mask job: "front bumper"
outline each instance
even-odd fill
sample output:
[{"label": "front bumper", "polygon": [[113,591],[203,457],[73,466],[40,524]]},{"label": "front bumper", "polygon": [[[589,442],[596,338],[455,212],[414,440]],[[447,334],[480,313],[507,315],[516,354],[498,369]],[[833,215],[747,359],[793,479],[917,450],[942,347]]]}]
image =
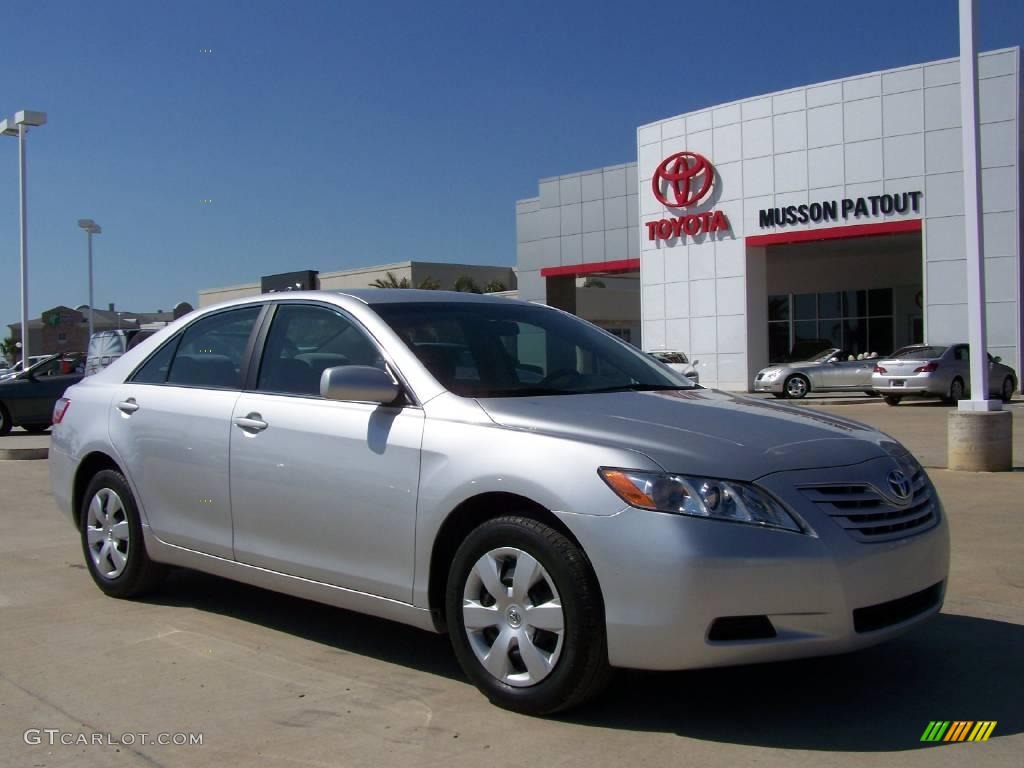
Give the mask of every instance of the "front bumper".
[{"label": "front bumper", "polygon": [[[595,569],[604,597],[610,664],[621,667],[664,670],[743,664],[840,653],[876,644],[905,631],[940,610],[948,573],[949,532],[939,503],[939,523],[922,533],[883,543],[857,542],[834,521],[792,491],[796,477],[814,473],[798,472],[769,476],[758,483],[781,498],[814,529],[815,536],[763,529],[748,525],[629,509],[608,517],[560,513],[560,517],[580,541]],[[855,628],[854,611],[878,606],[936,587],[934,603],[879,628]],[[717,618],[768,617],[776,636],[763,639],[715,641],[708,637]]]},{"label": "front bumper", "polygon": [[783,390],[783,379],[780,377],[772,380],[766,379],[755,379],[753,386],[753,392],[760,392],[781,393]]}]

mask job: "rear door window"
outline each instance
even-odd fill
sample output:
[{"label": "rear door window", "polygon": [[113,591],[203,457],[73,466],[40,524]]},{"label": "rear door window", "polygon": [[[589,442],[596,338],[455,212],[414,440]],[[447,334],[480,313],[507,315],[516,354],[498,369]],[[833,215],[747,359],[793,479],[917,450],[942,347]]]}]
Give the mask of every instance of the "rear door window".
[{"label": "rear door window", "polygon": [[262,308],[259,304],[222,312],[199,319],[185,330],[170,366],[166,383],[174,385],[220,389],[240,389],[243,376],[242,363],[250,336]]}]

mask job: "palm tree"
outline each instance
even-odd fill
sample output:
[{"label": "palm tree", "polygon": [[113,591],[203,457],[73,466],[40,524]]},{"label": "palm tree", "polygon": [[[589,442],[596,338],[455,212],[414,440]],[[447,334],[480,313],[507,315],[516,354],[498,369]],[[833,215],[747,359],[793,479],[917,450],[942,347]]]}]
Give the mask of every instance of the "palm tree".
[{"label": "palm tree", "polygon": [[461,276],[456,279],[453,286],[455,291],[461,292],[482,293],[482,291],[472,278],[468,276]]},{"label": "palm tree", "polygon": [[[398,289],[408,289],[413,287],[408,277],[403,277],[399,279],[393,272],[388,271],[384,278],[378,278],[370,283],[370,287]],[[427,276],[420,283],[417,288],[425,290],[436,290],[440,288],[440,283],[434,278]]]}]

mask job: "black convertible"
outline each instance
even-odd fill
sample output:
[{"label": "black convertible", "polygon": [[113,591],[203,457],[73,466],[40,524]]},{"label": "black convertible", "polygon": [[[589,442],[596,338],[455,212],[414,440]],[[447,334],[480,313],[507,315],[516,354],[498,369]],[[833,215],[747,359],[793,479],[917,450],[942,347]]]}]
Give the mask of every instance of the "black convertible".
[{"label": "black convertible", "polygon": [[0,436],[8,434],[14,426],[21,426],[28,432],[41,433],[50,426],[54,405],[68,387],[79,382],[84,376],[84,357],[79,354],[56,354],[45,359],[14,377],[0,382]]}]

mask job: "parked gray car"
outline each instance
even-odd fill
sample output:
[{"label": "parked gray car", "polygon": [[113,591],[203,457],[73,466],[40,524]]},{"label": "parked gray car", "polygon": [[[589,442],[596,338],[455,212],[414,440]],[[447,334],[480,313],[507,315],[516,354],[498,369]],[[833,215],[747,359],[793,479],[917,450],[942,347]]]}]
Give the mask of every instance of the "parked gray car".
[{"label": "parked gray car", "polygon": [[872,372],[874,368],[875,359],[858,359],[838,348],[828,348],[806,361],[776,364],[763,369],[756,375],[753,386],[754,392],[769,392],[778,398],[791,398],[798,399],[813,391],[827,392],[860,391],[870,396],[876,396],[872,388]]},{"label": "parked gray car", "polygon": [[[970,395],[970,352],[968,344],[939,345],[921,345],[905,346],[886,358],[875,361],[872,384],[876,392],[883,396],[888,405],[897,405],[905,396],[939,397],[952,404]],[[990,397],[999,397],[1008,403],[1016,390],[1018,380],[1015,371],[1001,362],[1001,358],[988,355]]]},{"label": "parked gray car", "polygon": [[495,705],[541,715],[574,706],[599,692],[614,667],[666,670],[752,663],[853,651],[901,634],[941,609],[948,572],[949,530],[939,498],[925,471],[903,447],[875,429],[838,417],[701,388],[608,333],[560,310],[502,298],[434,291],[369,290],[267,294],[208,307],[177,321],[66,393],[55,408],[50,463],[52,493],[79,533],[88,570],[99,588],[111,597],[134,597],[156,584],[166,565],[184,566],[448,635],[464,672]]}]

